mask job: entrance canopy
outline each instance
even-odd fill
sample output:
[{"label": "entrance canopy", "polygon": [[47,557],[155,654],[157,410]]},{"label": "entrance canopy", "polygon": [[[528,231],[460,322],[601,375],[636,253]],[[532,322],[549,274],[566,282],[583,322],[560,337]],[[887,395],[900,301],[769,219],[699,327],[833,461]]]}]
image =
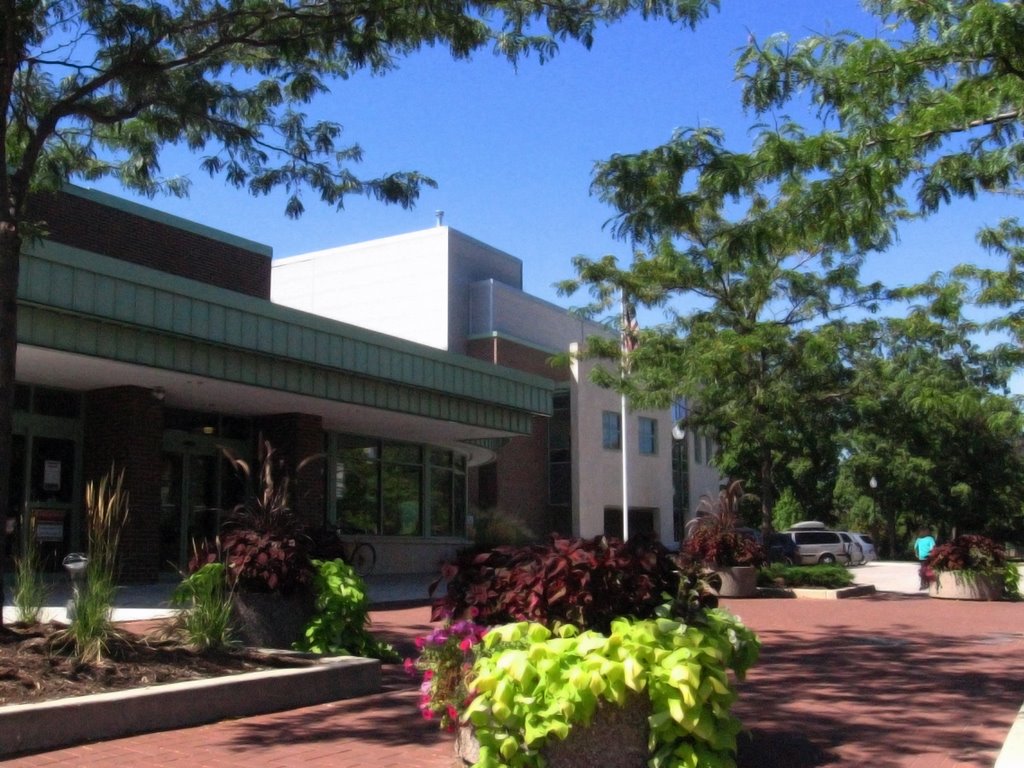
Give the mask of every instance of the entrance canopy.
[{"label": "entrance canopy", "polygon": [[31,245],[23,256],[19,296],[19,343],[17,373],[18,381],[82,391],[129,384],[149,388],[169,406],[251,416],[293,412],[321,415],[325,429],[441,444],[456,444],[472,453],[474,445],[529,432],[533,416],[551,414],[551,383],[545,379],[401,340],[177,276],[59,244],[44,242]]}]

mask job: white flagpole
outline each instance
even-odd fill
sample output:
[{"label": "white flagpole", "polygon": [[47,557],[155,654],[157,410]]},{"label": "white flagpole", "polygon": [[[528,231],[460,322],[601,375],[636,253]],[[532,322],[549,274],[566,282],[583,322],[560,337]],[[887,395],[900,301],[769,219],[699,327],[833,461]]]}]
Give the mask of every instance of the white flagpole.
[{"label": "white flagpole", "polygon": [[[622,531],[623,541],[629,541],[628,462],[627,411],[627,399],[624,390],[620,402],[621,412],[620,416],[621,426],[620,440],[622,463]],[[621,294],[622,325],[621,340],[621,351],[623,358],[620,367],[620,375],[624,383],[631,352],[629,335],[631,331],[631,318],[625,291],[623,288]]]}]

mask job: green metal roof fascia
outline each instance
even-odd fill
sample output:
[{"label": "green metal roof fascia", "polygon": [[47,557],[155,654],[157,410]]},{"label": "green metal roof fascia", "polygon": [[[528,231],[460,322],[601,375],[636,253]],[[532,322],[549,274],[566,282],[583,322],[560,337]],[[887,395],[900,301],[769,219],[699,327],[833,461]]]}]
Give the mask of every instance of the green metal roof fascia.
[{"label": "green metal roof fascia", "polygon": [[101,319],[262,353],[366,377],[546,415],[551,413],[549,380],[471,358],[431,348],[198,282],[62,245],[44,242],[25,248],[19,286],[19,300]]},{"label": "green metal roof fascia", "polygon": [[20,304],[18,334],[20,343],[71,353],[174,371],[207,378],[284,391],[326,400],[355,404],[519,434],[530,434],[533,414],[522,410],[469,400],[455,396],[402,385],[396,382],[355,376],[344,371],[297,362],[254,351],[228,347],[139,327],[96,319],[45,306]]},{"label": "green metal roof fascia", "polygon": [[460,441],[466,444],[484,448],[493,452],[497,451],[509,443],[509,438],[481,438],[479,439],[471,439]]}]

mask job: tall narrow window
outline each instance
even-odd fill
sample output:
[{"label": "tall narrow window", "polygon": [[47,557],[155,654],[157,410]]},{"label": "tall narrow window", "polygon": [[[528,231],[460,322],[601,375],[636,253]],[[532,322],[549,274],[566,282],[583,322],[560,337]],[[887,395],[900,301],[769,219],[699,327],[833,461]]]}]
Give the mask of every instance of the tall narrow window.
[{"label": "tall narrow window", "polygon": [[602,414],[602,442],[603,448],[611,450],[617,450],[621,448],[621,418],[618,412],[604,411]]},{"label": "tall narrow window", "polygon": [[553,412],[548,425],[549,494],[549,503],[553,505],[568,506],[572,501],[571,474],[571,431],[570,400],[569,393],[555,393],[553,400]]},{"label": "tall narrow window", "polygon": [[422,521],[422,483],[423,461],[421,447],[414,445],[384,442],[382,448],[381,473],[381,491],[383,534],[388,535],[423,535]]},{"label": "tall narrow window", "polygon": [[638,429],[639,451],[640,455],[655,455],[657,452],[657,422],[655,419],[640,417],[638,421]]}]

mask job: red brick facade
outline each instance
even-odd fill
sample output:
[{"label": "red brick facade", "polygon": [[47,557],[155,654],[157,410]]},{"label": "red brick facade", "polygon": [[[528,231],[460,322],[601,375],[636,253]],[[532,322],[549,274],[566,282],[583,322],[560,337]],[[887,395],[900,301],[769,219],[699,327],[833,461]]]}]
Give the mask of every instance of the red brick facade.
[{"label": "red brick facade", "polygon": [[[477,470],[469,486],[479,504],[486,507],[492,506],[504,513],[514,515],[523,521],[537,537],[542,539],[552,532],[570,535],[572,527],[570,507],[550,506],[548,486],[548,432],[549,420],[545,417],[533,417],[531,435],[513,438],[498,451],[496,466],[488,469],[482,479]],[[570,374],[568,367],[552,367],[551,354],[502,338],[471,339],[467,344],[467,354],[472,357],[560,382],[569,380]]]},{"label": "red brick facade", "polygon": [[129,517],[121,538],[120,581],[124,583],[143,583],[157,580],[159,570],[160,491],[161,483],[161,451],[163,427],[162,406],[147,388],[126,386],[85,393],[84,405],[83,484],[99,481],[113,466],[119,471],[124,470],[124,488],[129,494]]},{"label": "red brick facade", "polygon": [[29,220],[41,222],[45,239],[265,299],[270,297],[271,263],[270,256],[97,202],[73,193],[62,192],[54,195],[35,196],[30,203]]}]

